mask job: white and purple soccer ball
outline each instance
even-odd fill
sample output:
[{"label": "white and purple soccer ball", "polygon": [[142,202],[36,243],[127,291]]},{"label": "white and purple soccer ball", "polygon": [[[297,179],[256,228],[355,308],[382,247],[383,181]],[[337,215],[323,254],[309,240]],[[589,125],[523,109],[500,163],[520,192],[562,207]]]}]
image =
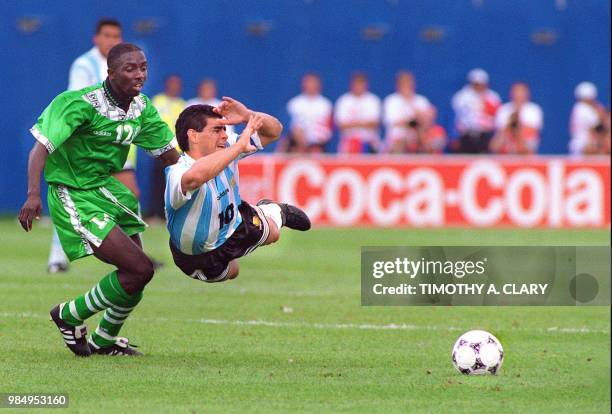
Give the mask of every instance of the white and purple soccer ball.
[{"label": "white and purple soccer ball", "polygon": [[495,336],[488,332],[481,330],[471,330],[461,335],[454,344],[452,351],[452,361],[455,368],[461,373],[467,375],[474,375],[497,374],[502,365],[504,356],[503,348],[500,342]]}]

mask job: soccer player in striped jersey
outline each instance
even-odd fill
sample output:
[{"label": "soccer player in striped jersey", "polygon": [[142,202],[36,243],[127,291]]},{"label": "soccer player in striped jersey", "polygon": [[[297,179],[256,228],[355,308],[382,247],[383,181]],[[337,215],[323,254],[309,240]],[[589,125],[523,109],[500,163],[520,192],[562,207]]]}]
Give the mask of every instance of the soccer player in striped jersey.
[{"label": "soccer player in striped jersey", "polygon": [[[170,233],[170,248],[176,265],[188,276],[206,282],[220,282],[237,277],[239,271],[238,258],[249,254],[259,246],[277,242],[282,226],[303,231],[310,229],[310,220],[303,211],[294,206],[262,200],[255,206],[241,200],[239,191],[238,160],[259,150],[279,137],[283,127],[277,119],[267,114],[250,110],[243,103],[225,96],[217,108],[207,105],[193,105],[183,110],[176,123],[177,142],[184,153],[176,164],[166,168],[166,180],[165,203],[168,229]],[[226,125],[234,125],[247,122],[246,126],[240,135],[226,133]]]},{"label": "soccer player in striped jersey", "polygon": [[[28,197],[19,214],[20,223],[26,231],[32,230],[32,221],[39,218],[42,204],[40,196],[40,176],[44,166],[45,178],[49,185],[48,198],[49,210],[63,248],[70,261],[93,254],[99,259],[117,267],[86,293],[52,308],[50,314],[70,350],[78,356],[88,356],[93,353],[107,355],[142,355],[128,345],[128,339],[117,337],[127,317],[142,299],[144,288],[154,275],[153,263],[142,250],[139,234],[146,226],[138,214],[138,202],[134,194],[112,174],[122,169],[132,143],[161,158],[168,165],[176,162],[178,154],[172,143],[173,135],[147,97],[140,93],[147,77],[147,61],[141,49],[132,44],[123,43],[111,48],[108,57],[108,77],[104,82],[76,91],[66,91],[56,97],[43,112],[34,126],[30,130],[37,141],[30,153],[28,165]],[[85,320],[100,311],[105,312],[88,343]]]}]

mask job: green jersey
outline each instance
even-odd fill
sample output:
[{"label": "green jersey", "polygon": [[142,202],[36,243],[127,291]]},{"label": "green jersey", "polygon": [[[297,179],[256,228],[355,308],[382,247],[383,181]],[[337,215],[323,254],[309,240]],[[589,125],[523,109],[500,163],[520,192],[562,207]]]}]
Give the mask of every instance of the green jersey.
[{"label": "green jersey", "polygon": [[46,147],[49,154],[44,170],[46,182],[81,189],[89,189],[105,186],[109,181],[111,174],[122,170],[132,143],[142,148],[154,156],[158,156],[173,148],[171,142],[175,136],[162,119],[147,96],[141,94],[133,99],[127,112],[116,106],[106,93],[102,84],[97,84],[77,91],[66,91],[56,97],[43,112],[30,131],[38,141]]}]

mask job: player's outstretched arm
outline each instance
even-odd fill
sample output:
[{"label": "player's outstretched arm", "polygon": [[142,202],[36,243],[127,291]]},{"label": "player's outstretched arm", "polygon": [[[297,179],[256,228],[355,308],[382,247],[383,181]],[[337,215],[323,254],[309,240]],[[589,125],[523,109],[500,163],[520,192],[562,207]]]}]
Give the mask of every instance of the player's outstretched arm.
[{"label": "player's outstretched arm", "polygon": [[261,112],[252,111],[242,103],[230,97],[223,97],[222,101],[216,109],[216,112],[223,116],[227,125],[234,125],[247,122],[252,114],[257,114],[261,115],[263,121],[261,127],[256,130],[259,136],[262,145],[265,146],[275,141],[279,138],[283,128],[282,123],[276,118],[271,115]]},{"label": "player's outstretched arm", "polygon": [[181,187],[184,193],[198,188],[208,181],[215,177],[234,160],[244,153],[248,153],[258,150],[251,142],[250,138],[258,128],[261,128],[263,121],[263,117],[257,113],[250,117],[247,124],[236,143],[226,148],[203,157],[197,160],[190,169],[183,174],[181,178]]},{"label": "player's outstretched arm", "polygon": [[30,152],[28,162],[28,186],[27,199],[20,211],[18,218],[21,225],[26,232],[32,230],[32,224],[34,219],[39,219],[42,208],[42,203],[40,193],[40,178],[48,156],[48,152],[43,144],[36,142]]}]

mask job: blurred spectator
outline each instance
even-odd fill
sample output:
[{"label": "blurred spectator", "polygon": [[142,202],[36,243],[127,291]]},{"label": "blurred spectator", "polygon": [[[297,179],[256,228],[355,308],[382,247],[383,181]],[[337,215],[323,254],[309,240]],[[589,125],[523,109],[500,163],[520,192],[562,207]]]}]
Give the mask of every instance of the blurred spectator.
[{"label": "blurred spectator", "polygon": [[95,84],[101,82],[107,78],[107,55],[111,48],[122,42],[122,29],[120,24],[117,20],[110,18],[99,19],[96,25],[96,29],[93,38],[94,47],[76,59],[70,67],[68,90],[78,90]]},{"label": "blurred spectator", "polygon": [[436,123],[437,115],[437,109],[431,104],[429,110],[424,113],[423,120],[423,124],[422,131],[419,135],[419,144],[418,153],[439,154],[443,153],[447,145],[448,137],[446,130],[440,125]]},{"label": "blurred spectator", "polygon": [[325,146],[332,136],[332,102],[321,94],[321,81],[318,75],[311,73],[306,73],[302,79],[302,93],[292,98],[287,104],[287,108],[290,118],[290,127],[287,139],[283,141],[283,148],[284,152],[308,153],[319,153],[324,151]]},{"label": "blurred spectator", "polygon": [[[219,105],[221,101],[217,97],[217,88],[216,81],[211,78],[206,78],[201,81],[198,87],[198,94],[196,97],[189,99],[186,103],[186,107],[198,104],[205,105],[209,105],[215,107]],[[226,131],[228,135],[234,132],[234,128],[231,124],[226,126]]]},{"label": "blurred spectator", "polygon": [[488,87],[489,79],[488,73],[481,69],[473,69],[468,74],[468,84],[455,94],[452,99],[452,106],[455,112],[456,120],[456,128],[459,133],[459,151],[465,153],[488,153],[489,144],[494,132],[496,112],[501,103],[499,95]]},{"label": "blurred spectator", "polygon": [[[166,78],[163,92],[154,96],[151,101],[158,111],[163,121],[174,131],[177,118],[185,107],[186,103],[181,97],[182,87],[182,80],[180,76],[176,75],[171,75]],[[149,220],[153,221],[157,219],[162,220],[165,218],[164,205],[164,194],[165,186],[164,167],[162,161],[156,158],[153,165],[151,180],[150,197],[147,214]]]},{"label": "blurred spectator", "polygon": [[380,140],[379,130],[381,114],[381,101],[377,96],[368,91],[368,77],[362,73],[356,73],[351,77],[350,86],[350,91],[344,94],[335,103],[335,121],[340,133],[339,153],[348,153],[379,152]]},{"label": "blurred spectator", "polygon": [[383,102],[384,114],[384,122],[386,131],[385,138],[386,150],[392,153],[415,153],[419,151],[425,138],[426,131],[431,124],[430,113],[432,107],[429,101],[425,97],[415,93],[415,83],[414,76],[408,71],[399,71],[396,76],[396,92],[386,97]]},{"label": "blurred spectator", "polygon": [[609,155],[611,152],[611,114],[609,110],[603,110],[600,115],[601,123],[596,126],[591,132],[590,140],[585,150],[585,154],[605,154]]},{"label": "blurred spectator", "polygon": [[207,78],[201,81],[198,87],[198,94],[195,98],[189,99],[186,103],[186,107],[198,104],[214,106],[215,107],[219,105],[220,101],[217,97],[217,88],[216,83],[214,79]]},{"label": "blurred spectator", "polygon": [[167,123],[170,128],[174,131],[176,120],[186,105],[185,101],[181,98],[182,86],[182,80],[180,76],[176,75],[169,75],[165,81],[164,92],[156,95],[152,98],[152,102],[158,111],[162,119]]},{"label": "blurred spectator", "polygon": [[522,82],[517,82],[512,85],[510,93],[511,101],[501,106],[496,115],[496,125],[497,131],[491,142],[490,147],[491,152],[502,154],[533,154],[537,152],[540,141],[540,134],[543,124],[543,114],[540,106],[530,101],[530,91],[528,85]]},{"label": "blurred spectator", "polygon": [[581,82],[575,89],[575,97],[577,101],[572,110],[570,121],[570,130],[571,138],[569,146],[571,154],[587,154],[610,153],[610,119],[609,112],[596,100],[597,96],[597,89],[593,83],[589,82]]}]

